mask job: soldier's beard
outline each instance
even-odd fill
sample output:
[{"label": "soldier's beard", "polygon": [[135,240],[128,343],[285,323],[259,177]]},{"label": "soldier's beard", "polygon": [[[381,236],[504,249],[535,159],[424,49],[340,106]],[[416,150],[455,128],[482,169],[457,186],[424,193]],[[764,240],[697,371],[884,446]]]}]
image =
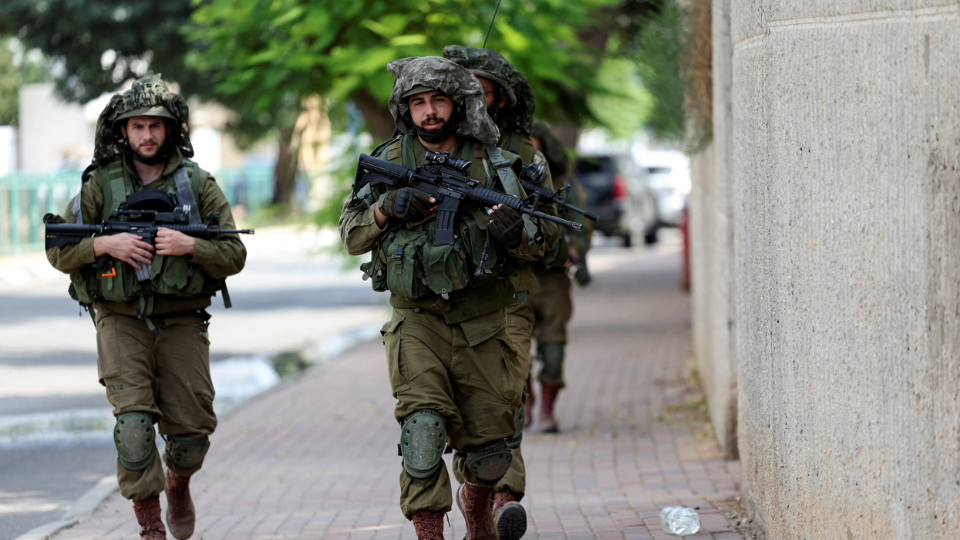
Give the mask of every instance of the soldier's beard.
[{"label": "soldier's beard", "polygon": [[440,129],[426,129],[419,126],[415,126],[418,134],[420,138],[429,143],[436,144],[443,142],[456,133],[457,129],[457,123],[446,121]]},{"label": "soldier's beard", "polygon": [[149,165],[154,165],[165,164],[169,159],[172,153],[172,143],[171,138],[167,138],[162,145],[160,145],[156,153],[152,156],[145,156],[132,149],[129,143],[125,145],[124,150],[127,155],[137,161]]}]

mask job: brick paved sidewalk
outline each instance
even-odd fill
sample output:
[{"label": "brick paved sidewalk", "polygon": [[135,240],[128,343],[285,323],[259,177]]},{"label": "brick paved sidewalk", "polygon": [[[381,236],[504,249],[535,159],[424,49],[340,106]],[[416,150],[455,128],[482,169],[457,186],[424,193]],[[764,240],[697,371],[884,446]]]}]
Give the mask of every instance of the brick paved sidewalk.
[{"label": "brick paved sidewalk", "polygon": [[[716,444],[683,408],[691,393],[686,381],[689,346],[689,300],[677,290],[678,254],[665,248],[659,252],[623,251],[597,252],[595,284],[576,292],[576,313],[568,347],[567,388],[560,395],[557,412],[562,432],[558,437],[526,433],[523,446],[528,468],[528,493],[523,502],[531,521],[525,538],[676,539],[660,530],[659,509],[678,504],[699,508],[703,530],[690,538],[741,539],[721,513],[730,509],[738,489],[739,464],[722,460]],[[311,372],[254,401],[221,422],[205,466],[191,484],[198,512],[197,539],[415,539],[414,529],[403,517],[398,508],[400,461],[395,452],[400,430],[394,420],[382,344],[374,342],[356,348],[331,367]],[[138,539],[132,504],[115,494],[90,518],[54,537],[58,539]],[[464,537],[462,517],[454,506],[446,538]]]}]

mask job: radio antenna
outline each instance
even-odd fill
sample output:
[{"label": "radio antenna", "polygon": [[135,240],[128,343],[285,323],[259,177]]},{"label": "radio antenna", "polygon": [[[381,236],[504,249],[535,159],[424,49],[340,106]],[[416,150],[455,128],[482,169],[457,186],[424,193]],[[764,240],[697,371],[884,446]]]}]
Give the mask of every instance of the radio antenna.
[{"label": "radio antenna", "polygon": [[487,41],[488,41],[491,30],[499,9],[502,0],[498,0],[498,3],[496,8],[483,44],[483,48],[486,48]]}]

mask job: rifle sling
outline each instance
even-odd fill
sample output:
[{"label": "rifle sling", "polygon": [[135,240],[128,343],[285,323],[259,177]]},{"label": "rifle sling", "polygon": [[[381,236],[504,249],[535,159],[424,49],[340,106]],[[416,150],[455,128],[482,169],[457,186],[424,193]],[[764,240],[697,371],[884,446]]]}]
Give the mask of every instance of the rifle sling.
[{"label": "rifle sling", "polygon": [[201,220],[198,206],[190,180],[187,173],[185,163],[181,161],[181,165],[176,170],[173,176],[176,186],[176,190],[180,205],[189,207],[189,220],[190,224],[201,224]]}]

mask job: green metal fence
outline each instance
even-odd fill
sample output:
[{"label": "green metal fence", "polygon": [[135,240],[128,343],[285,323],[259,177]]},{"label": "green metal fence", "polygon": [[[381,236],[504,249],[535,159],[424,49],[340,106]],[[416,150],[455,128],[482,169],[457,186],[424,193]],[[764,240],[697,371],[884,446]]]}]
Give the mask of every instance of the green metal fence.
[{"label": "green metal fence", "polygon": [[[47,213],[61,214],[79,190],[80,178],[79,170],[48,174],[17,173],[0,178],[0,255],[42,250],[44,242],[42,216]],[[270,203],[273,195],[273,167],[252,167],[236,170],[223,170],[213,175],[233,206],[243,205],[248,214],[255,213],[263,206]]]}]

